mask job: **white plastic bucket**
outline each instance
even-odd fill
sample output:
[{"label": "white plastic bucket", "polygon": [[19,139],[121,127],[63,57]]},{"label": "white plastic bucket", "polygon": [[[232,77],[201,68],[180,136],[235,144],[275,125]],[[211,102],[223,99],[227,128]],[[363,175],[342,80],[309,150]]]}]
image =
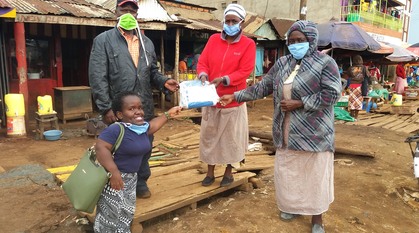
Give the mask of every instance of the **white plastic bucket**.
[{"label": "white plastic bucket", "polygon": [[26,136],[25,121],[24,116],[15,116],[9,117],[8,115],[7,120],[7,136],[10,137],[17,137]]}]

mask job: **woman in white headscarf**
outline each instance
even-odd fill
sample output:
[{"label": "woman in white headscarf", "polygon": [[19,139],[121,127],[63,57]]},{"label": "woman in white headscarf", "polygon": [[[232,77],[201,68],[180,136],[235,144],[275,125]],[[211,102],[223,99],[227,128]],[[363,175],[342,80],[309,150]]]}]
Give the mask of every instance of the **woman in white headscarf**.
[{"label": "woman in white headscarf", "polygon": [[[254,69],[255,61],[256,47],[254,41],[243,35],[241,28],[242,23],[245,19],[246,13],[243,7],[237,4],[229,4],[224,12],[223,32],[212,35],[208,41],[199,59],[197,70],[199,79],[203,82],[208,81],[216,86],[218,96],[227,94],[231,94],[235,91],[245,89],[247,85],[246,80]],[[202,186],[207,186],[212,185],[215,179],[214,170],[216,164],[227,164],[220,186],[229,186],[234,180],[232,173],[232,168],[239,165],[243,159],[248,145],[248,125],[246,104],[233,102],[225,106],[218,104],[212,107],[203,107],[202,112],[200,147],[200,159],[204,162],[208,164],[208,171],[206,176],[202,182]]]}]

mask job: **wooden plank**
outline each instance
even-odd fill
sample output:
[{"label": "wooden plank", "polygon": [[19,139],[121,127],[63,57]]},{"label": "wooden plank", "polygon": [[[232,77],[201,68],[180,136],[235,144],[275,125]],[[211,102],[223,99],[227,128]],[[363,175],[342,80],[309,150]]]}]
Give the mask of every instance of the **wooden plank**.
[{"label": "wooden plank", "polygon": [[65,182],[67,180],[71,173],[68,173],[64,174],[60,174],[56,175],[56,178],[61,182]]},{"label": "wooden plank", "polygon": [[396,106],[392,106],[391,109],[390,113],[395,114],[412,115],[416,113],[418,108],[418,105],[414,104],[415,105],[410,105]]},{"label": "wooden plank", "polygon": [[370,125],[380,122],[388,118],[390,116],[387,116],[383,115],[383,116],[371,118],[372,119],[362,120],[361,120],[356,124],[366,126]]},{"label": "wooden plank", "polygon": [[172,144],[179,145],[183,145],[188,144],[192,142],[199,142],[200,138],[201,138],[201,134],[200,133],[196,133],[194,134],[190,134],[187,136],[180,138],[175,139],[168,141]]},{"label": "wooden plank", "polygon": [[252,137],[263,138],[272,140],[272,132],[270,131],[262,131],[254,129],[249,129],[249,136]]},{"label": "wooden plank", "polygon": [[[219,187],[219,182],[215,182],[212,186],[205,187],[201,185],[201,181],[204,177],[204,175],[200,176],[195,176],[197,175],[190,176],[190,173],[184,172],[181,174],[174,174],[173,179],[169,179],[169,181],[161,181],[158,188],[159,192],[154,192],[154,190],[158,190],[150,187],[153,193],[151,197],[147,199],[137,199],[137,204],[136,211],[134,215],[134,221],[142,222],[192,204],[217,194],[244,184],[247,183],[249,178],[255,176],[255,173],[247,172],[243,172],[234,174],[235,181],[230,186],[226,187]],[[164,184],[171,184],[168,182],[173,182],[169,187],[162,185]],[[198,180],[194,179],[192,183],[189,179],[191,178],[199,178]],[[154,182],[150,181],[151,185]],[[166,194],[170,193],[170,195]]]},{"label": "wooden plank", "polygon": [[380,127],[396,120],[400,117],[396,115],[390,115],[390,117],[380,122],[370,125],[370,126],[379,127]]},{"label": "wooden plank", "polygon": [[382,126],[382,128],[389,129],[392,127],[402,124],[404,121],[405,120],[396,120],[392,122]]},{"label": "wooden plank", "polygon": [[389,129],[394,130],[398,131],[396,130],[403,128],[407,126],[413,126],[411,125],[415,123],[407,122],[406,121],[404,122],[399,125],[394,126]]},{"label": "wooden plank", "polygon": [[[368,126],[375,126],[381,123],[390,120],[388,119],[392,119],[394,116],[395,115],[391,115],[387,114],[388,115],[385,115],[379,118],[375,118],[371,119],[371,121],[369,121]],[[372,120],[376,119],[376,121],[372,121]],[[398,118],[394,118],[393,120],[395,119],[396,119]],[[390,121],[389,122],[393,121],[392,120]]]},{"label": "wooden plank", "polygon": [[195,129],[191,129],[193,130],[188,130],[180,133],[174,134],[165,138],[164,140],[169,141],[180,138],[191,135],[192,134],[196,134],[197,132],[197,130]]},{"label": "wooden plank", "polygon": [[159,152],[152,152],[151,157],[160,156],[167,154],[166,153],[158,151]]},{"label": "wooden plank", "polygon": [[382,128],[384,128],[388,129],[396,125],[398,125],[402,123],[411,116],[398,116],[400,117],[396,120],[387,124],[382,126]]},{"label": "wooden plank", "polygon": [[273,152],[269,151],[262,150],[260,151],[249,151],[245,153],[245,156],[255,156],[264,155],[268,155],[272,153]]},{"label": "wooden plank", "polygon": [[53,174],[59,174],[70,173],[74,170],[77,165],[71,165],[69,166],[65,166],[61,167],[51,168],[45,169],[48,171]]},{"label": "wooden plank", "polygon": [[369,119],[382,117],[387,115],[385,114],[380,114],[370,113],[366,113],[366,114],[359,117],[359,119]]},{"label": "wooden plank", "polygon": [[335,149],[335,154],[339,154],[352,155],[366,157],[375,158],[375,154],[367,151],[358,151],[344,147],[338,147],[336,144]]},{"label": "wooden plank", "polygon": [[395,131],[406,133],[413,133],[419,130],[419,124],[414,124],[406,126],[403,128],[401,128]]},{"label": "wooden plank", "polygon": [[202,117],[202,113],[197,111],[196,109],[192,109],[188,110],[183,110],[179,113],[180,114],[173,117],[171,118],[187,118],[198,117]]},{"label": "wooden plank", "polygon": [[409,122],[413,122],[411,123],[418,121],[419,119],[419,114],[417,113],[416,113],[409,118]]},{"label": "wooden plank", "polygon": [[170,166],[168,167],[155,167],[151,168],[151,178],[149,179],[153,179],[153,177],[161,176],[163,175],[175,173],[183,171],[190,169],[195,169],[200,167],[201,163],[202,162],[196,161],[190,161],[192,162],[187,162]]},{"label": "wooden plank", "polygon": [[253,171],[266,169],[271,168],[273,168],[274,164],[275,156],[264,155],[260,155],[258,156],[252,156],[246,157],[245,162],[245,164],[239,168],[235,169],[238,171]]}]

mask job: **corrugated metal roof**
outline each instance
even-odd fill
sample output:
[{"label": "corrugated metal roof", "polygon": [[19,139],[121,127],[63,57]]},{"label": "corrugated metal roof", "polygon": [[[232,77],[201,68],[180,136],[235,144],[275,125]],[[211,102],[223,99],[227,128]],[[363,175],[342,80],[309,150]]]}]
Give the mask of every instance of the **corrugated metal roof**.
[{"label": "corrugated metal roof", "polygon": [[163,7],[165,8],[169,15],[175,15],[179,17],[191,19],[197,19],[210,20],[214,20],[215,18],[215,16],[209,12],[205,12],[201,11],[187,9],[173,6],[169,5],[165,5],[163,1],[162,3]]},{"label": "corrugated metal roof", "polygon": [[181,23],[186,28],[193,30],[204,30],[218,32],[222,30],[221,26],[221,22],[215,19],[214,15],[210,12],[213,8],[202,7],[198,5],[186,4],[182,2],[170,1],[161,1],[162,6],[165,8],[168,13],[177,24]]},{"label": "corrugated metal roof", "polygon": [[294,22],[295,24],[295,20],[287,19],[281,19],[273,18],[268,21],[272,24],[272,25],[276,31],[279,36],[281,40],[285,40],[285,35],[288,30],[292,25]]},{"label": "corrugated metal roof", "polygon": [[116,0],[85,0],[88,2],[102,7],[109,10],[114,13],[116,8]]},{"label": "corrugated metal roof", "polygon": [[0,0],[0,7],[3,8],[11,8],[12,7],[9,3],[4,0]]},{"label": "corrugated metal roof", "polygon": [[217,32],[221,32],[222,30],[221,26],[221,22],[217,20],[213,20],[193,19],[189,19],[181,17],[179,17],[180,20],[188,22],[189,23],[183,26],[185,27],[192,30],[205,30]]},{"label": "corrugated metal roof", "polygon": [[113,12],[98,5],[90,3],[84,0],[56,0],[52,1],[44,0],[3,0],[8,2],[11,6],[15,7],[18,14],[31,14],[54,15],[61,15],[81,17],[92,18],[113,18],[114,16]]},{"label": "corrugated metal roof", "polygon": [[261,26],[265,23],[266,20],[262,17],[261,17],[256,14],[251,12],[247,12],[245,20],[242,26],[244,32],[252,34]]},{"label": "corrugated metal roof", "polygon": [[[18,14],[29,14],[52,15],[60,15],[90,18],[115,19],[114,13],[116,8],[116,0],[38,0],[0,0],[1,1],[7,3],[13,7],[15,7]],[[138,18],[144,21],[159,21],[166,22],[173,21],[163,7],[159,4],[157,0],[139,0],[139,5]]]},{"label": "corrugated metal roof", "polygon": [[138,18],[143,20],[146,21],[154,21],[156,20],[164,22],[170,22],[174,20],[169,16],[169,15],[167,11],[156,1],[158,0],[139,0]]}]

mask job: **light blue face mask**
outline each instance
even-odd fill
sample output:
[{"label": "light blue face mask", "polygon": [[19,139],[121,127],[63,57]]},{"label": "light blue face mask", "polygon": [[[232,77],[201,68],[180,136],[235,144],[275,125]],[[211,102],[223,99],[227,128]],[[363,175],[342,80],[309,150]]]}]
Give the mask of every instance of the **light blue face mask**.
[{"label": "light blue face mask", "polygon": [[301,43],[297,43],[289,45],[288,44],[288,48],[293,57],[298,60],[303,58],[307,52],[309,48],[309,42],[303,42]]},{"label": "light blue face mask", "polygon": [[229,25],[225,23],[223,25],[223,29],[225,33],[229,36],[233,36],[237,35],[240,31],[240,24],[241,20],[239,23],[233,25]]},{"label": "light blue face mask", "polygon": [[146,122],[142,125],[137,125],[129,123],[121,123],[123,124],[130,130],[138,134],[139,135],[144,134],[142,133],[146,133],[149,128],[149,124],[150,123]]}]

